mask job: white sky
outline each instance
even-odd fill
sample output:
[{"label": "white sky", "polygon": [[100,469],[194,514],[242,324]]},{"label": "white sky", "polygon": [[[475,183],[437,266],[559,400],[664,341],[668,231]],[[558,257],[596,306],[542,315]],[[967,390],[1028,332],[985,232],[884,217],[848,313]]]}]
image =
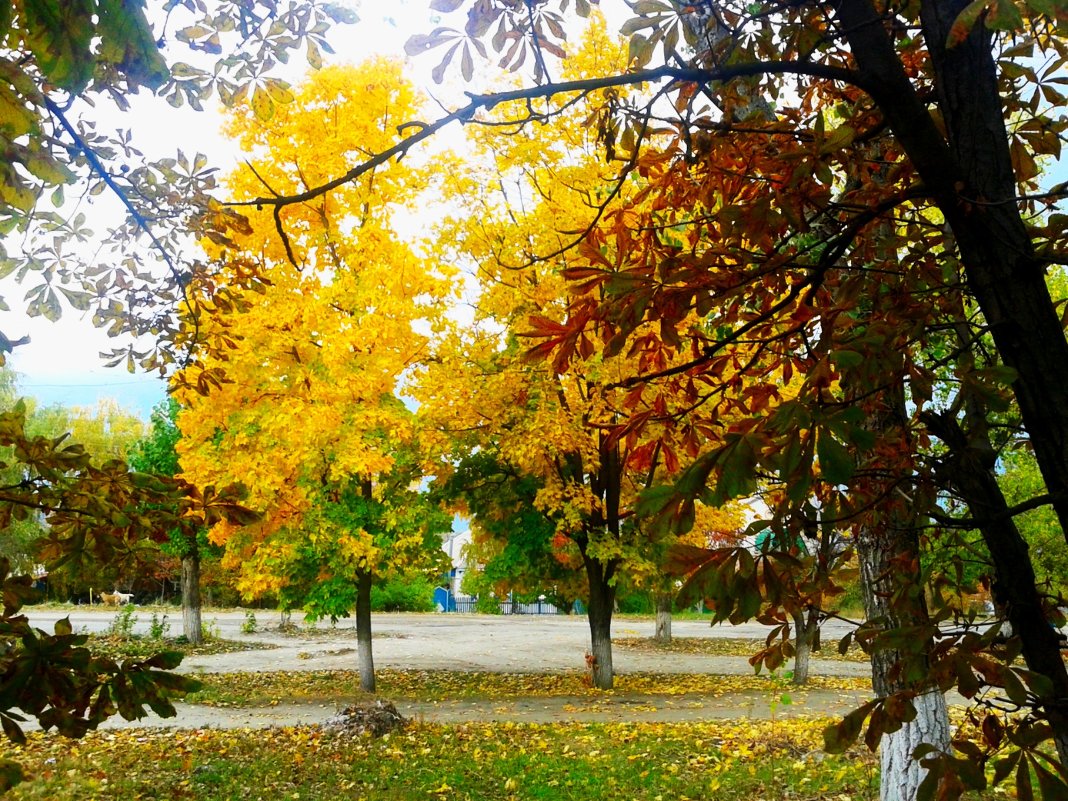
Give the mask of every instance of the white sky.
[{"label": "white sky", "polygon": [[[20,385],[22,393],[38,397],[44,404],[91,405],[100,397],[110,397],[146,417],[152,406],[165,396],[164,382],[151,375],[128,373],[123,367],[106,369],[99,352],[125,346],[129,340],[108,338],[104,331],[93,327],[89,316],[67,308],[58,324],[24,315],[22,297],[34,282],[32,278],[25,288],[10,279],[0,284],[0,290],[13,311],[0,313],[0,330],[13,339],[29,334],[32,342],[15,350],[8,362],[21,376]],[[100,130],[126,126],[134,131],[135,143],[149,159],[173,155],[179,147],[189,156],[202,151],[210,156],[212,164],[226,169],[236,161],[237,150],[218,133],[220,115],[212,107],[200,113],[187,109],[174,110],[163,101],[146,95],[133,99],[133,110],[125,114],[114,112],[100,114]],[[359,23],[335,27],[329,38],[337,54],[324,54],[329,63],[357,62],[380,53],[404,57],[403,44],[413,32],[427,32],[434,26],[428,0],[393,0],[389,3],[368,0],[358,6]],[[437,61],[433,53],[407,62],[410,77],[442,99],[459,94],[433,85],[429,75]],[[103,228],[102,220],[114,213],[115,203],[102,194],[95,210],[90,210],[90,227]],[[307,65],[299,56],[281,72],[272,73],[296,83],[307,72]]]}]

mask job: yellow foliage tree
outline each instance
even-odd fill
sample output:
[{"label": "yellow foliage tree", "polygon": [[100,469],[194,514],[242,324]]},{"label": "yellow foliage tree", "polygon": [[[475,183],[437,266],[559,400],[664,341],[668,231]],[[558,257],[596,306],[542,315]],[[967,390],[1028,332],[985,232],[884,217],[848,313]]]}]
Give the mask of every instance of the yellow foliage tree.
[{"label": "yellow foliage tree", "polygon": [[[649,356],[639,345],[624,353],[582,334],[567,352],[577,352],[583,360],[547,359],[567,330],[568,283],[612,264],[618,267],[641,254],[594,252],[577,244],[585,230],[627,203],[640,203],[643,182],[617,163],[605,163],[598,152],[596,126],[587,125],[588,105],[578,99],[559,115],[552,130],[508,127],[505,120],[526,110],[502,105],[496,110],[502,125],[476,129],[473,134],[482,155],[478,169],[450,176],[445,192],[463,207],[438,237],[452,246],[454,260],[473,264],[475,307],[473,324],[451,334],[418,389],[422,415],[448,440],[438,446],[458,460],[465,454],[492,452],[498,461],[539,482],[534,504],[556,522],[555,546],[562,555],[576,551],[587,580],[591,649],[588,660],[596,687],[611,688],[613,680],[610,628],[620,573],[651,586],[660,569],[664,548],[642,525],[638,496],[718,441],[715,427],[685,426],[668,431],[663,423],[679,411],[676,400],[651,385],[628,388],[634,376],[671,366],[661,351]],[[603,22],[593,23],[577,54],[566,62],[564,80],[626,67],[626,50],[607,35]],[[539,335],[541,344],[530,351],[524,337]]]},{"label": "yellow foliage tree", "polygon": [[[204,395],[183,387],[180,455],[185,476],[202,485],[242,481],[249,490],[249,504],[266,512],[262,522],[250,527],[219,526],[212,534],[241,573],[240,588],[248,597],[273,592],[288,606],[302,604],[311,615],[341,616],[356,608],[359,664],[363,689],[375,689],[370,632],[370,592],[373,578],[398,569],[437,570],[442,558],[439,533],[449,529],[449,519],[422,504],[418,490],[418,442],[412,413],[399,398],[404,386],[421,368],[451,291],[448,270],[403,241],[393,225],[392,205],[413,202],[429,182],[426,170],[394,164],[387,170],[284,213],[289,239],[282,241],[268,212],[255,212],[237,250],[217,254],[235,275],[251,263],[271,284],[260,294],[237,294],[238,302],[199,322],[206,347],[194,371],[221,380]],[[338,172],[348,153],[384,149],[418,110],[414,92],[395,62],[377,59],[357,67],[332,67],[315,73],[268,123],[260,121],[250,106],[234,115],[227,130],[248,153],[248,167],[231,175],[230,186],[238,198],[269,190],[289,194]]]}]

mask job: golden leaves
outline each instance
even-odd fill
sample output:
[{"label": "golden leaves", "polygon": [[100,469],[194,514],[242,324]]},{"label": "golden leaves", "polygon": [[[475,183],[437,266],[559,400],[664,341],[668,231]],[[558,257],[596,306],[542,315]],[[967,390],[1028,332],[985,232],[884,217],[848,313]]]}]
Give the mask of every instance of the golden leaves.
[{"label": "golden leaves", "polygon": [[872,756],[859,753],[815,759],[812,755],[822,721],[744,721],[677,723],[557,723],[550,725],[475,722],[451,726],[413,722],[402,730],[377,739],[331,736],[314,727],[280,727],[252,730],[140,730],[93,733],[75,747],[36,734],[17,754],[34,775],[12,798],[46,797],[58,801],[87,798],[192,797],[350,798],[361,797],[496,799],[546,797],[602,799],[629,798],[638,801],[710,798],[812,797],[865,797],[871,793]]}]

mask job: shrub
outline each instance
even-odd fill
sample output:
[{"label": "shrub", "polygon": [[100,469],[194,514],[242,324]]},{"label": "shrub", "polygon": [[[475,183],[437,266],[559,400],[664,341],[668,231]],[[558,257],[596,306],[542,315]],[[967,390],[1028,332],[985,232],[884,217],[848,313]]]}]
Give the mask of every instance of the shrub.
[{"label": "shrub", "polygon": [[108,634],[119,637],[128,639],[133,636],[133,630],[138,618],[134,614],[134,607],[129,604],[122,606],[112,621],[108,629]]},{"label": "shrub", "polygon": [[499,601],[495,598],[487,593],[477,597],[474,606],[474,611],[478,613],[487,614],[502,614],[502,612]]},{"label": "shrub", "polygon": [[371,596],[371,607],[373,611],[386,612],[429,612],[434,610],[433,594],[435,589],[426,578],[421,576],[402,576],[372,587]]},{"label": "shrub", "polygon": [[649,592],[642,590],[635,590],[628,592],[622,592],[617,595],[616,603],[618,612],[622,614],[650,614],[655,611],[655,605]]},{"label": "shrub", "polygon": [[149,627],[149,638],[155,640],[160,640],[166,637],[169,631],[170,627],[168,620],[168,616],[164,614],[161,619],[156,613],[153,612]]}]

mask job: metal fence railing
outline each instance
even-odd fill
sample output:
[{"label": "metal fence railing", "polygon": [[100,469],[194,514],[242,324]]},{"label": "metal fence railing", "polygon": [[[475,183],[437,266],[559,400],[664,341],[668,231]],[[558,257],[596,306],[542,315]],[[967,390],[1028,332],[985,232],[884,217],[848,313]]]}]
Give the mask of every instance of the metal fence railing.
[{"label": "metal fence railing", "polygon": [[[553,615],[560,613],[555,605],[546,601],[536,601],[532,603],[519,603],[508,600],[503,600],[498,602],[501,613],[505,615],[513,614],[526,615]],[[452,598],[449,611],[454,611],[460,613],[471,613],[476,612],[477,599],[472,598]]]}]

